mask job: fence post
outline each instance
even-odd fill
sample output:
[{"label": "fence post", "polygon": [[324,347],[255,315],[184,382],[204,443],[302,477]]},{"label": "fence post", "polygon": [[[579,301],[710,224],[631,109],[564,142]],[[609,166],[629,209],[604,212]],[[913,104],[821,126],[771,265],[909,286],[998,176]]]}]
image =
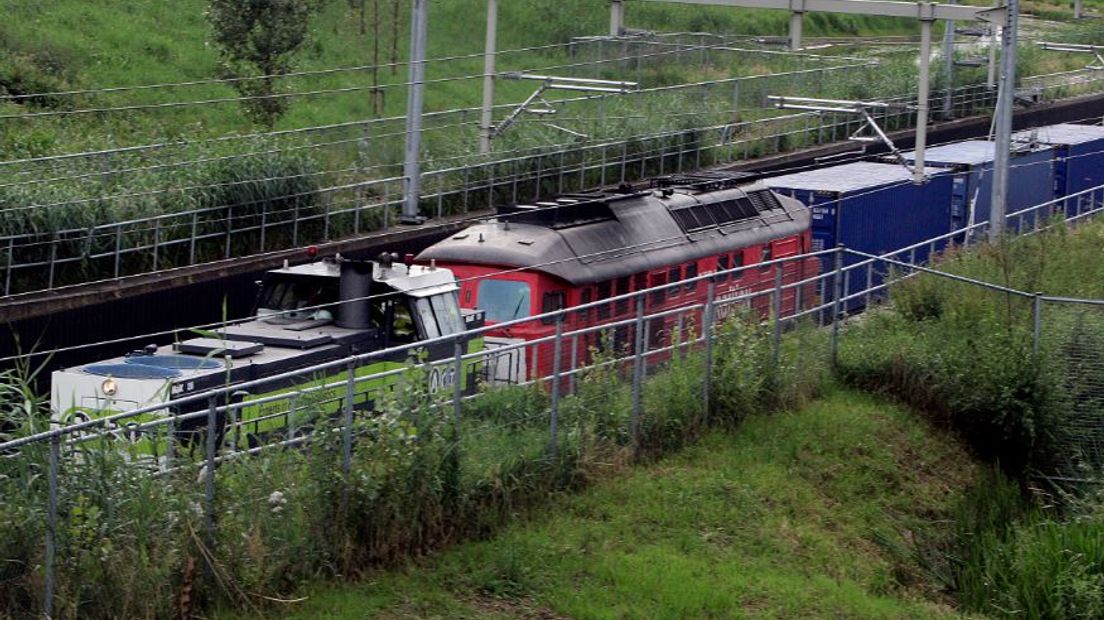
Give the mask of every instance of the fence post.
[{"label": "fence post", "polygon": [[347,375],[345,397],[343,405],[342,454],[342,472],[345,477],[342,487],[342,492],[340,505],[342,518],[345,518],[347,510],[349,490],[348,479],[351,469],[352,435],[353,419],[353,402],[355,395],[355,376],[356,362],[354,357],[347,364]]},{"label": "fence post", "polygon": [[866,271],[866,284],[865,307],[869,308],[872,302],[872,294],[871,290],[873,287],[873,273],[874,261],[867,262]]},{"label": "fence post", "polygon": [[165,460],[165,464],[164,468],[166,471],[171,469],[173,461],[175,457],[175,443],[176,419],[174,415],[170,414],[166,425],[167,433],[166,437]]},{"label": "fence post", "polygon": [[639,444],[640,422],[642,406],[642,392],[644,353],[644,333],[645,293],[640,293],[637,298],[637,311],[634,325],[635,345],[632,392],[632,409],[630,423],[630,433],[634,450],[638,448]]},{"label": "fence post", "polygon": [[1043,304],[1043,292],[1036,292],[1034,296],[1033,302],[1033,351],[1034,355],[1038,356],[1040,348],[1041,327]]},{"label": "fence post", "polygon": [[[213,395],[208,398],[208,408],[206,438],[206,454],[205,499],[206,503],[205,520],[208,550],[213,552],[215,539],[215,470],[216,444],[217,408],[217,396]],[[208,566],[208,571],[213,570],[213,566]]]},{"label": "fence post", "polygon": [[703,315],[703,336],[705,344],[702,393],[704,418],[705,426],[710,423],[710,400],[712,380],[712,363],[715,293],[715,283],[712,277],[708,280],[706,300]]},{"label": "fence post", "polygon": [[454,422],[458,440],[459,426],[461,421],[462,411],[462,397],[463,383],[462,379],[463,369],[464,339],[459,335],[454,342],[454,371],[453,394],[453,410]]},{"label": "fence post", "polygon": [[4,295],[11,295],[11,287],[12,273],[15,267],[14,264],[14,250],[15,238],[14,236],[9,239],[7,251],[7,262],[5,272],[5,282]]},{"label": "fence post", "polygon": [[833,284],[832,319],[831,342],[831,363],[833,368],[837,365],[838,357],[838,341],[840,306],[840,302],[842,295],[842,283],[844,244],[839,244],[836,249],[835,258]]},{"label": "fence post", "polygon": [[578,332],[572,336],[571,345],[571,356],[570,379],[570,394],[577,394],[577,375],[576,371],[579,359],[578,354],[579,336]]},{"label": "fence post", "polygon": [[781,332],[782,296],[783,264],[775,264],[774,290],[772,296],[772,312],[774,316],[772,354],[772,360],[775,365],[779,363],[780,354]]},{"label": "fence post", "polygon": [[54,580],[58,503],[58,488],[60,445],[60,436],[56,435],[50,438],[48,473],[48,498],[46,532],[46,543],[44,568],[43,612],[46,619],[53,618]]},{"label": "fence post", "polygon": [[550,408],[550,436],[548,449],[550,457],[554,457],[557,451],[558,420],[560,392],[560,374],[563,328],[564,322],[563,311],[556,318],[555,336],[553,348],[551,393]]},{"label": "fence post", "polygon": [[190,265],[195,263],[195,258],[198,227],[198,211],[193,211],[191,226],[191,232],[189,242],[189,259],[188,264]]},{"label": "fence post", "polygon": [[121,266],[120,263],[120,258],[122,239],[122,226],[117,224],[116,227],[115,250],[114,255],[114,278],[119,278]]}]

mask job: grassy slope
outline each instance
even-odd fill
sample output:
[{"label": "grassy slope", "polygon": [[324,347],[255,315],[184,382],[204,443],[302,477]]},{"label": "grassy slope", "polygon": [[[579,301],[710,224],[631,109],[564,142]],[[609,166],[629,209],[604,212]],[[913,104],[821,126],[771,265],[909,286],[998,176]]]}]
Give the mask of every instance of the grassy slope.
[{"label": "grassy slope", "polygon": [[907,540],[930,533],[975,476],[975,468],[960,446],[899,409],[857,393],[839,391],[801,411],[750,419],[732,434],[714,433],[685,452],[606,481],[577,496],[564,497],[489,541],[466,544],[404,571],[373,574],[358,584],[322,588],[291,609],[293,618],[424,617],[428,618],[537,617],[609,618],[626,617],[933,617],[954,615],[950,608],[936,603],[937,589],[914,562]]}]

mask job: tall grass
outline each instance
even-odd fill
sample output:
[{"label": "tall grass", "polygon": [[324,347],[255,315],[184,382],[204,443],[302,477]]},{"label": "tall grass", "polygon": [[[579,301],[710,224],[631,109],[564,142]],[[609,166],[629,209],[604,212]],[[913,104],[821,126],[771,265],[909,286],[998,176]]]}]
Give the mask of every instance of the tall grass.
[{"label": "tall grass", "polygon": [[[1099,317],[1094,309],[1046,305],[1043,310],[1043,329],[1036,354],[1033,331],[1034,315],[1031,300],[922,274],[892,287],[891,306],[847,327],[841,343],[839,375],[842,381],[904,400],[960,433],[979,455],[998,465],[964,501],[955,520],[954,537],[942,562],[945,581],[965,609],[996,617],[1065,618],[1099,617],[1104,611],[1104,522],[1101,518],[1101,497],[1069,495],[1064,491],[1041,494],[1039,483],[1028,483],[1040,472],[1070,473],[1071,463],[1082,468],[1071,473],[1097,478],[1101,470],[1099,455],[1073,453],[1072,415],[1091,415],[1099,400],[1097,367],[1104,367],[1099,346]],[[1060,227],[1053,231],[948,255],[937,268],[1027,291],[1041,290],[1053,295],[1101,297],[1099,243],[1104,225],[1092,222],[1071,233]]]},{"label": "tall grass", "polygon": [[[354,450],[347,476],[342,470],[341,435],[330,420],[318,416],[307,448],[267,450],[258,456],[226,460],[217,468],[214,538],[208,536],[203,474],[187,464],[177,474],[157,476],[129,462],[112,442],[99,442],[74,459],[63,459],[59,489],[57,617],[164,617],[217,605],[256,609],[319,578],[350,578],[371,567],[391,565],[465,538],[486,536],[521,511],[540,504],[550,493],[581,487],[640,458],[651,459],[696,439],[707,425],[701,397],[702,353],[689,345],[656,368],[644,384],[637,442],[631,433],[632,407],[631,366],[614,360],[612,347],[594,352],[598,365],[579,374],[574,391],[564,390],[555,445],[551,443],[548,393],[541,387],[490,388],[464,404],[460,419],[454,419],[451,403],[427,392],[423,367],[414,364],[392,392],[380,399],[373,414],[356,417]],[[780,405],[809,398],[825,381],[824,365],[804,366],[796,360],[825,343],[822,333],[805,326],[786,335],[780,366],[771,365],[770,333],[745,320],[733,320],[718,333],[713,420],[728,423]],[[42,449],[33,447],[16,458],[0,458],[0,489],[6,500],[0,508],[0,541],[6,561],[0,567],[0,610],[18,616],[36,608],[41,590],[46,482]],[[770,385],[726,385],[737,372],[780,373]],[[764,353],[748,358],[735,348],[745,346]]]}]

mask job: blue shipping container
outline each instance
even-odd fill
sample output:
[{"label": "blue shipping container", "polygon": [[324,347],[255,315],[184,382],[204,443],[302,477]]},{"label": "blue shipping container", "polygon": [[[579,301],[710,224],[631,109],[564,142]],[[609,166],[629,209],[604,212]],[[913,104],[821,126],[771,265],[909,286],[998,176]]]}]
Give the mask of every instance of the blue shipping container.
[{"label": "blue shipping container", "polygon": [[[1034,142],[1053,147],[1056,154],[1054,162],[1054,178],[1055,198],[1063,197],[1096,187],[1104,185],[1104,127],[1096,125],[1058,124],[1018,132],[1014,139],[1019,142]],[[1073,216],[1088,209],[1091,202],[1091,196],[1085,195],[1066,203],[1067,216]]]},{"label": "blue shipping container", "polygon": [[[855,162],[766,179],[764,183],[776,191],[797,198],[812,209],[813,251],[844,245],[848,248],[878,255],[900,249],[950,232],[949,210],[953,177],[938,169],[928,169],[929,181],[919,185],[913,183],[911,172],[899,164],[868,162]],[[855,270],[847,282],[847,295],[866,288],[866,270]],[[834,257],[828,255],[822,258],[822,267],[827,272],[834,268]],[[917,259],[926,260],[929,249],[925,246],[916,250]],[[863,259],[855,256],[846,256],[845,265],[855,264]],[[882,280],[876,272],[870,275],[875,284]],[[861,305],[861,300],[852,300],[849,309]]]},{"label": "blue shipping container", "polygon": [[[925,155],[925,166],[951,169],[955,175],[950,212],[952,229],[958,229],[970,224],[989,221],[991,202],[995,145],[992,141],[971,140],[930,148]],[[1010,172],[1006,213],[1011,214],[1026,208],[1054,199],[1054,148],[1028,146],[1014,151],[1010,159]],[[904,157],[910,162],[914,162],[914,152],[907,152]],[[974,209],[972,219],[970,212],[971,203]],[[1026,218],[1022,224],[1031,225]],[[1014,227],[1018,224],[1013,221],[1009,224]]]}]

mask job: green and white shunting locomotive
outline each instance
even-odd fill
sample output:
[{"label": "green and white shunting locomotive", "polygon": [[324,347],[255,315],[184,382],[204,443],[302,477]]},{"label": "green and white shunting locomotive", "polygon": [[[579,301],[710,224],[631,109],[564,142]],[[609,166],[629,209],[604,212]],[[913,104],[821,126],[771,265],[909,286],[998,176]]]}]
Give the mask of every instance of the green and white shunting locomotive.
[{"label": "green and white shunting locomotive", "polygon": [[[339,364],[324,372],[293,372],[357,355],[438,339],[412,351],[390,352],[368,358],[353,371],[358,378],[404,368],[414,352],[430,363],[429,390],[453,389],[455,381],[461,381],[465,390],[472,390],[480,363],[477,355],[462,363],[460,377],[455,376],[455,339],[441,337],[461,335],[466,354],[483,350],[483,335],[462,336],[482,324],[482,314],[459,309],[457,284],[450,269],[402,264],[396,255],[383,254],[375,261],[353,261],[339,256],[268,271],[262,281],[254,318],[165,346],[151,345],[123,356],[52,373],[51,404],[54,422],[66,424],[143,409],[200,392],[250,382],[249,391],[232,391],[218,403],[234,402],[234,441],[257,445],[269,435],[311,425],[295,407],[293,398],[268,398],[279,394],[304,391],[311,393],[312,415],[342,411],[347,392],[347,370]],[[181,407],[170,406],[141,415],[123,416],[108,429],[112,436],[155,453],[161,449],[144,430],[154,421],[203,409],[208,405],[201,398]],[[368,409],[397,379],[396,372],[388,376],[355,381],[353,405],[356,410]],[[173,426],[176,433],[191,433],[206,420]],[[220,417],[220,439],[226,426],[225,415]]]}]

